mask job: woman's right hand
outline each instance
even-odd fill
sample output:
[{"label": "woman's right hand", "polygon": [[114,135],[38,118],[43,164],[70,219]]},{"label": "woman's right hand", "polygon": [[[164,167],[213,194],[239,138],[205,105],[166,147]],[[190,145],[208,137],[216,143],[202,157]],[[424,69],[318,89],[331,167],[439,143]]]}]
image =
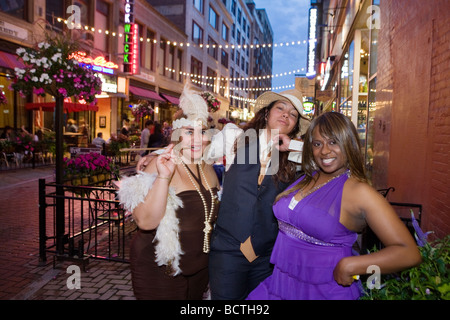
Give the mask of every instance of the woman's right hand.
[{"label": "woman's right hand", "polygon": [[174,157],[175,157],[173,151],[174,144],[170,144],[163,153],[158,156],[156,160],[156,165],[158,173],[158,176],[162,178],[171,178],[175,170],[176,165]]}]

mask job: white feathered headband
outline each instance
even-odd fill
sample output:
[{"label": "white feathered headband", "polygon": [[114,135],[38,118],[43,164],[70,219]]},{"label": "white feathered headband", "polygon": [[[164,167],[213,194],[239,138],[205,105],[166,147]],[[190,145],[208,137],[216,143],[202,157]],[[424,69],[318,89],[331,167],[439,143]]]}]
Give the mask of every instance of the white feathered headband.
[{"label": "white feathered headband", "polygon": [[206,126],[208,117],[209,116],[207,103],[201,95],[192,90],[189,84],[186,84],[184,88],[181,96],[179,105],[182,110],[185,117],[175,120],[172,125],[173,129],[178,129],[182,127],[189,126]]}]

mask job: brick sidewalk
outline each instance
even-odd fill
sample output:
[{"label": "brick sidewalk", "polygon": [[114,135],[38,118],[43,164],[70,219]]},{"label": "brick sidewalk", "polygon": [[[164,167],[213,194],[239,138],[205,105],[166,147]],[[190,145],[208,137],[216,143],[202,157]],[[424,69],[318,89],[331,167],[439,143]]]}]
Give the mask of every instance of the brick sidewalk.
[{"label": "brick sidewalk", "polygon": [[48,168],[24,169],[0,172],[0,271],[2,275],[0,279],[0,300],[37,300],[42,299],[61,300],[87,299],[114,300],[135,299],[132,290],[129,264],[124,263],[95,260],[91,259],[86,268],[86,273],[82,269],[80,275],[81,289],[69,289],[67,285],[68,280],[72,273],[67,273],[67,269],[72,263],[67,261],[60,263],[54,270],[51,254],[46,265],[40,266],[38,256],[39,241],[38,234],[38,178],[43,177],[52,182],[54,168]]}]

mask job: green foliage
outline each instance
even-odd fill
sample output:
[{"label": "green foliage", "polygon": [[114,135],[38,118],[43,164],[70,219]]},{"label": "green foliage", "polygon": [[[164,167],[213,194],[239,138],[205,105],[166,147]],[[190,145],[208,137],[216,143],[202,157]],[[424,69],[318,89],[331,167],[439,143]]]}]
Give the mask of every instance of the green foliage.
[{"label": "green foliage", "polygon": [[397,274],[386,275],[381,278],[381,289],[368,289],[367,284],[363,281],[364,290],[366,291],[366,295],[361,298],[364,300],[450,300],[450,272],[449,274],[450,258],[449,252],[450,246],[450,234],[443,238],[430,243],[426,242],[423,246],[418,246],[423,260],[421,264],[417,266],[403,271]]}]

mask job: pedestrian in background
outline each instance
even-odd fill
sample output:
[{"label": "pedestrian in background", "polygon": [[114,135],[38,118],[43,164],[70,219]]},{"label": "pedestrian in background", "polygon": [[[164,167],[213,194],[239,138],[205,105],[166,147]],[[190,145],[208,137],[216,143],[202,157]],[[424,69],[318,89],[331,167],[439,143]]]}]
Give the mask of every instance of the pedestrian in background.
[{"label": "pedestrian in background", "polygon": [[161,124],[159,122],[155,122],[153,133],[151,135],[148,141],[148,148],[158,148],[163,146],[164,140],[164,136],[163,136]]},{"label": "pedestrian in background", "polygon": [[[312,299],[358,299],[361,294],[356,275],[367,274],[369,265],[377,265],[383,274],[395,272],[420,264],[421,258],[416,243],[389,203],[374,189],[368,183],[365,175],[363,159],[356,129],[350,119],[341,113],[327,112],[312,121],[304,140],[302,166],[305,174],[276,198],[276,202],[273,208],[279,227],[278,235],[270,261],[274,264],[274,272],[249,295],[248,299],[293,299],[297,300]],[[358,256],[352,255],[352,247],[357,238],[357,233],[362,231],[367,224],[384,244],[385,248],[375,253]]]},{"label": "pedestrian in background", "polygon": [[102,132],[98,132],[97,135],[97,137],[92,140],[92,144],[99,148],[103,149],[103,147],[106,142],[103,138],[103,134]]},{"label": "pedestrian in background", "polygon": [[[144,129],[142,131],[140,137],[140,148],[147,148],[148,146],[149,139],[151,135],[152,128],[154,127],[154,123],[153,120],[147,120],[145,123]],[[149,152],[147,151],[141,151],[140,154],[142,156],[146,155]]]}]

